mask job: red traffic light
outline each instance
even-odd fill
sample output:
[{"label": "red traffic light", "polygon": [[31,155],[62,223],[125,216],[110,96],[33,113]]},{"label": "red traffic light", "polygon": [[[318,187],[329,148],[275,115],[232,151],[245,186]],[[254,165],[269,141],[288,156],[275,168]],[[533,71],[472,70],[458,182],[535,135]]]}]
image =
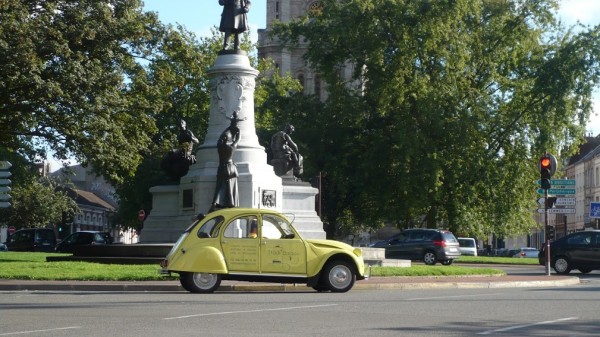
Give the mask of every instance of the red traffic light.
[{"label": "red traffic light", "polygon": [[540,160],[540,169],[551,169],[552,162],[550,158],[548,157],[542,157]]}]

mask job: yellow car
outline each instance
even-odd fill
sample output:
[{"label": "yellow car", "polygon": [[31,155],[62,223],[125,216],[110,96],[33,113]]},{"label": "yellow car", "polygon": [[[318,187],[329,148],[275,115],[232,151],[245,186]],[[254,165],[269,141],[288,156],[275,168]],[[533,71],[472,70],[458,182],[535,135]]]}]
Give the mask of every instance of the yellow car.
[{"label": "yellow car", "polygon": [[361,250],[337,241],[303,239],[283,214],[271,210],[243,208],[230,208],[212,212],[195,222],[183,233],[161,265],[163,274],[178,273],[182,287],[188,291],[195,293],[207,293],[215,291],[220,286],[221,280],[233,280],[287,283],[305,283],[318,291],[346,292],[352,288],[356,280],[365,279],[365,268]]}]

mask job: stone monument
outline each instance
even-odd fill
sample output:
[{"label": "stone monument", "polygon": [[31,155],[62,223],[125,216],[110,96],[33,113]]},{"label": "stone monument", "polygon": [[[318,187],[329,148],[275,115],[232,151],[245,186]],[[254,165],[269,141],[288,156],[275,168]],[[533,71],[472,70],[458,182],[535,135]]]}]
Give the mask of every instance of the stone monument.
[{"label": "stone monument", "polygon": [[[284,184],[281,177],[275,174],[273,167],[267,163],[267,153],[259,143],[254,122],[254,100],[255,80],[259,72],[252,67],[246,53],[235,44],[233,49],[226,49],[228,36],[226,36],[224,48],[219,54],[213,66],[208,72],[210,96],[209,124],[204,142],[196,151],[196,163],[190,166],[187,174],[180,178],[179,184],[156,186],[149,189],[153,196],[153,207],[145,221],[140,236],[140,243],[171,243],[175,241],[199,213],[208,213],[214,206],[220,163],[223,159],[223,151],[219,154],[220,137],[229,130],[230,142],[236,137],[231,159],[236,171],[239,207],[266,208],[288,213],[296,228],[307,238],[325,238],[322,224],[315,210],[315,196],[319,190],[296,182],[292,185]],[[225,3],[250,4],[249,0],[219,0],[219,4]]]}]

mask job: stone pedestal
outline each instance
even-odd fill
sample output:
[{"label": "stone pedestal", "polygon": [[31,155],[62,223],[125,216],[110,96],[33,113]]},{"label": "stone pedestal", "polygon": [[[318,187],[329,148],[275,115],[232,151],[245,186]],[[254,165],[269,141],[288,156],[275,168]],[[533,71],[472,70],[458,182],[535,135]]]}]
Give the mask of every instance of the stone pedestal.
[{"label": "stone pedestal", "polygon": [[265,149],[259,144],[254,122],[254,97],[255,81],[258,71],[251,67],[248,57],[243,53],[232,52],[218,56],[214,66],[208,71],[211,100],[209,116],[209,124],[204,142],[196,152],[197,163],[191,166],[187,174],[180,179],[180,184],[175,186],[155,186],[150,191],[153,195],[153,208],[145,221],[140,237],[141,243],[163,243],[174,242],[177,238],[192,222],[198,213],[208,213],[212,203],[216,184],[219,159],[217,148],[217,142],[220,135],[231,123],[231,118],[235,111],[239,120],[237,124],[241,137],[233,156],[238,172],[239,207],[260,208],[267,208],[286,213],[294,213],[296,218],[293,225],[307,238],[325,238],[321,220],[316,216],[314,198],[317,190],[309,186],[295,186],[284,189],[281,178],[274,173],[273,167],[267,164],[267,155]]},{"label": "stone pedestal", "polygon": [[296,182],[284,180],[283,187],[283,211],[286,215],[293,214],[293,224],[296,229],[299,230],[302,236],[308,239],[325,239],[326,235],[323,229],[323,224],[315,210],[315,197],[318,193],[318,189],[305,182]]}]

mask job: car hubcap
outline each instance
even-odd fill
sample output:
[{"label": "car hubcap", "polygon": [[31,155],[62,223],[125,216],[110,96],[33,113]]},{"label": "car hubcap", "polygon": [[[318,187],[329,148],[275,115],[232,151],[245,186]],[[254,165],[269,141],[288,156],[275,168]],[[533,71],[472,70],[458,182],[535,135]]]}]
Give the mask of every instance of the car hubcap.
[{"label": "car hubcap", "polygon": [[424,258],[424,262],[427,264],[432,264],[434,262],[435,258],[433,254],[429,253],[427,253]]},{"label": "car hubcap", "polygon": [[568,264],[566,260],[562,259],[558,259],[555,263],[555,267],[558,272],[562,272],[566,271],[567,267]]},{"label": "car hubcap", "polygon": [[194,284],[200,288],[203,289],[208,289],[214,286],[217,280],[217,278],[215,274],[202,273],[194,273],[193,278]]},{"label": "car hubcap", "polygon": [[335,288],[340,289],[347,287],[351,281],[351,271],[346,267],[341,265],[337,266],[330,271],[329,278],[331,283]]}]

